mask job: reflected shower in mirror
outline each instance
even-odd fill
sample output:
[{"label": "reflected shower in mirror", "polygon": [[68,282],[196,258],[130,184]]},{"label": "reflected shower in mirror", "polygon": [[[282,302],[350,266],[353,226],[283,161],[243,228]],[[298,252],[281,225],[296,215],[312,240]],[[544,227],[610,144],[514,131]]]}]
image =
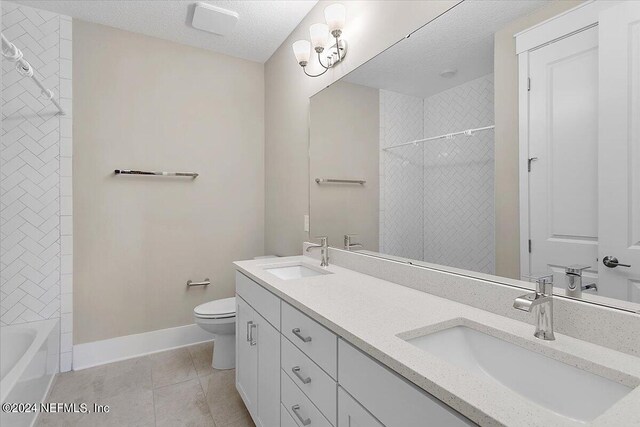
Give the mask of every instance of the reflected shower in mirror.
[{"label": "reflected shower in mirror", "polygon": [[[310,111],[310,199],[311,235],[328,235],[331,246],[342,249],[346,234],[355,245],[347,249],[430,267],[474,275],[517,286],[529,286],[525,281],[543,273],[553,273],[555,294],[635,311],[640,311],[640,169],[640,93],[631,89],[640,83],[640,33],[635,22],[640,2],[467,1],[458,5],[312,97]],[[356,182],[326,182],[329,178]]]}]

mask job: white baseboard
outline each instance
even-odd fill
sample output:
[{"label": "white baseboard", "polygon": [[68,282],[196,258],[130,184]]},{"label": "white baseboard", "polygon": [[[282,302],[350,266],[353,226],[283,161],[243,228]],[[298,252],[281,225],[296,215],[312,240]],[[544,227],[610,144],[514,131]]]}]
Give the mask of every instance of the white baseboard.
[{"label": "white baseboard", "polygon": [[73,346],[73,370],[79,370],[91,367],[136,357],[212,340],[213,335],[205,331],[195,324],[130,335],[104,340],[81,344]]}]

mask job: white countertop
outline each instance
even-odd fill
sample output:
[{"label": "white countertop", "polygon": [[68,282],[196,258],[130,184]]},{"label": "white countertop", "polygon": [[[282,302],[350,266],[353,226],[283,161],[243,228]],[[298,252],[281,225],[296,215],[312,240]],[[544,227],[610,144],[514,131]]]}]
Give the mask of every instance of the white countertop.
[{"label": "white countertop", "polygon": [[408,380],[482,426],[577,426],[586,424],[562,417],[534,403],[500,384],[487,381],[417,348],[396,335],[419,329],[427,332],[430,327],[462,319],[475,323],[492,335],[500,334],[500,338],[549,356],[566,363],[636,388],[588,425],[597,426],[640,426],[640,358],[556,333],[556,341],[544,341],[533,337],[534,326],[337,266],[330,266],[325,269],[335,273],[291,280],[281,280],[263,268],[298,260],[315,267],[319,261],[309,257],[294,257],[240,261],[235,263],[239,271]]}]

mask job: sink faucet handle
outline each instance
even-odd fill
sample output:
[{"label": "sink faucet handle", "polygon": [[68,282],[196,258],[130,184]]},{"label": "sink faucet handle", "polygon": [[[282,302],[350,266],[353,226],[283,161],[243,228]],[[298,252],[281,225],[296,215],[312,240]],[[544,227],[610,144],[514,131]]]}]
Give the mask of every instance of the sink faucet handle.
[{"label": "sink faucet handle", "polygon": [[552,294],[553,277],[553,273],[543,272],[545,273],[532,274],[525,277],[536,282],[537,288],[537,292],[543,294]]},{"label": "sink faucet handle", "polygon": [[315,238],[319,240],[322,245],[327,245],[328,243],[328,236],[316,236]]},{"label": "sink faucet handle", "polygon": [[566,274],[570,274],[582,276],[583,271],[587,269],[591,268],[591,266],[579,264],[574,264],[569,266],[565,267],[565,272]]}]

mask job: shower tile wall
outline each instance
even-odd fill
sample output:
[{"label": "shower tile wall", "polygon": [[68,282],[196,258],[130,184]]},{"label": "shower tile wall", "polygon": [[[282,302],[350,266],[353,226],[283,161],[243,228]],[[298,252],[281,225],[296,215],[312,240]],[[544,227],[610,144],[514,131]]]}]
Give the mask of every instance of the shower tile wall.
[{"label": "shower tile wall", "polygon": [[69,370],[71,366],[72,344],[72,185],[71,181],[72,135],[72,87],[71,83],[72,35],[71,18],[5,1],[2,5],[2,33],[23,52],[25,58],[34,68],[46,87],[54,91],[67,114],[61,117],[51,102],[41,97],[40,91],[31,79],[21,77],[16,71],[14,63],[2,60],[2,121],[0,151],[0,296],[0,322],[2,326],[54,318],[61,318],[61,370]]},{"label": "shower tile wall", "polygon": [[[444,139],[424,144],[424,257],[427,261],[485,273],[495,273],[494,216],[494,130],[489,130],[470,136],[458,136],[454,139]],[[427,98],[424,103],[425,137],[494,124],[493,75],[488,75]]]},{"label": "shower tile wall", "polygon": [[[381,151],[380,160],[380,223],[379,244],[380,252],[415,259],[423,259],[423,203],[424,191],[422,157],[422,146],[410,146],[390,151]],[[389,91],[380,90],[380,149],[393,145],[422,138],[424,125],[423,99]]]},{"label": "shower tile wall", "polygon": [[[485,131],[470,137],[460,135],[454,139],[439,140],[382,153],[380,160],[381,203],[380,220],[381,252],[480,272],[493,273],[495,267],[494,222],[494,131]],[[488,75],[424,99],[420,99],[387,91],[380,91],[381,147],[427,137],[494,124],[493,89],[493,75]]]}]

